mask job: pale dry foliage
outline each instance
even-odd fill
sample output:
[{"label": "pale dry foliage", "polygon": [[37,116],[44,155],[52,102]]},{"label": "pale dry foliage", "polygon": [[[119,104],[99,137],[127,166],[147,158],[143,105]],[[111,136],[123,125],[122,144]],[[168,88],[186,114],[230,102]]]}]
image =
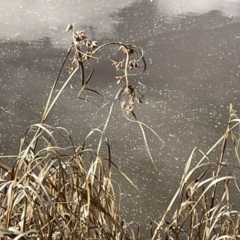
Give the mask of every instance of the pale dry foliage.
[{"label": "pale dry foliage", "polygon": [[[84,146],[80,147],[74,147],[70,137],[64,129],[54,129],[44,124],[37,124],[30,127],[23,138],[19,155],[9,175],[2,176],[0,186],[1,193],[0,197],[1,201],[0,217],[1,225],[6,229],[16,230],[24,235],[33,239],[110,239],[127,239],[128,229],[124,229],[124,226],[120,219],[111,180],[111,160],[109,159],[107,169],[100,156],[96,157],[94,151],[90,157],[85,157],[85,153],[91,152],[91,149],[85,149]],[[66,147],[58,147],[54,138],[55,132],[61,135],[66,144]],[[34,132],[39,132],[32,137],[28,137]],[[95,166],[95,175],[91,172]],[[41,128],[40,132],[37,131]]]},{"label": "pale dry foliage", "polygon": [[[141,102],[143,97],[136,88],[129,84],[129,76],[137,76],[135,69],[140,68],[145,72],[146,66],[142,49],[132,45],[127,45],[116,42],[104,44],[98,47],[98,43],[87,38],[84,31],[74,31],[74,27],[70,24],[66,31],[72,31],[73,40],[50,92],[40,123],[31,125],[26,131],[20,142],[19,153],[15,159],[12,167],[5,165],[1,160],[0,165],[2,172],[0,179],[0,237],[6,239],[10,238],[21,239],[124,239],[132,239],[136,238],[130,224],[126,223],[121,219],[115,192],[113,187],[112,172],[113,167],[137,189],[133,182],[113,163],[111,156],[111,149],[106,131],[115,103],[120,102],[120,108],[127,119],[137,122],[144,135],[143,124],[137,120],[133,107],[136,101]],[[121,63],[111,60],[118,73],[122,73],[121,81],[116,83],[121,85],[112,102],[104,105],[109,107],[109,113],[105,121],[101,126],[92,129],[81,145],[76,146],[67,130],[60,127],[52,127],[46,123],[52,109],[61,94],[74,75],[79,76],[81,85],[78,96],[81,100],[85,91],[102,96],[99,92],[88,87],[93,74],[94,68],[86,79],[85,74],[85,63],[95,60],[95,54],[108,45],[117,47],[116,51],[123,59]],[[93,134],[98,134],[99,138],[96,149],[92,149],[88,141]],[[59,79],[63,71],[69,63],[68,71],[69,75],[67,80],[60,86]],[[10,156],[2,156],[3,159]],[[134,72],[129,75],[129,71]]]},{"label": "pale dry foliage", "polygon": [[[240,120],[231,104],[230,106],[230,116],[226,131],[224,135],[205,153],[197,148],[193,150],[186,164],[180,185],[176,193],[172,199],[164,215],[157,225],[157,227],[152,235],[152,239],[196,239],[200,240],[235,239],[240,239],[240,213],[239,209],[240,205],[239,196],[240,190],[238,185],[239,181],[240,162],[239,153],[239,132]],[[220,155],[218,161],[216,161],[216,151],[220,147]],[[196,162],[196,155],[201,157]]]},{"label": "pale dry foliage", "polygon": [[[149,127],[138,119],[134,111],[135,104],[144,102],[144,97],[133,84],[129,84],[129,78],[137,75],[136,70],[139,68],[145,71],[146,67],[142,49],[138,46],[114,42],[104,44],[98,47],[98,43],[87,38],[84,31],[74,31],[74,27],[70,24],[66,31],[72,31],[73,40],[49,95],[40,123],[34,124],[27,129],[20,142],[19,153],[15,159],[12,167],[7,166],[0,160],[1,175],[0,180],[0,239],[83,239],[136,240],[141,238],[139,229],[133,230],[132,226],[122,220],[116,197],[113,175],[113,168],[117,171],[136,189],[140,192],[137,187],[117,166],[112,159],[111,148],[106,132],[115,103],[119,101],[122,112],[126,119],[139,125],[148,155],[157,170],[149,148],[144,128],[148,129],[163,143],[159,136]],[[197,148],[193,150],[186,164],[180,185],[176,193],[172,199],[161,220],[151,224],[149,235],[152,240],[159,239],[197,239],[201,240],[234,239],[239,239],[240,213],[231,200],[235,200],[232,194],[239,193],[238,178],[240,161],[239,156],[239,140],[236,130],[240,123],[238,116],[230,104],[230,117],[225,134],[205,153]],[[109,113],[102,125],[91,130],[81,145],[75,145],[68,131],[60,127],[52,127],[46,123],[48,116],[62,92],[76,73],[80,74],[81,86],[77,96],[81,99],[85,91],[102,96],[99,92],[89,87],[89,83],[94,72],[94,68],[85,78],[85,63],[96,59],[95,54],[107,46],[117,46],[117,51],[121,61],[110,60],[118,73],[116,77],[117,84],[122,85],[112,101],[102,107],[109,106]],[[71,64],[68,69],[69,77],[56,91],[62,71],[70,60]],[[92,149],[88,141],[93,134],[98,134],[99,138],[96,149]],[[219,160],[216,160],[213,153],[221,143],[222,145]],[[229,158],[225,158],[226,153],[232,145],[235,153]],[[200,153],[200,160],[196,160]],[[3,159],[10,156],[2,156]]]}]

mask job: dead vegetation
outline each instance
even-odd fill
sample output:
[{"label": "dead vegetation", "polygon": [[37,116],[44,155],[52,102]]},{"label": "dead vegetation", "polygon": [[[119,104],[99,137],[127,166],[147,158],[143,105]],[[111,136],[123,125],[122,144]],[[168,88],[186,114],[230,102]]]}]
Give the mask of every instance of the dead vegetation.
[{"label": "dead vegetation", "polygon": [[[106,132],[111,115],[116,102],[120,102],[121,110],[128,120],[138,123],[144,135],[143,123],[137,120],[134,110],[135,101],[143,101],[143,96],[134,86],[129,84],[129,78],[137,74],[137,67],[145,72],[146,66],[142,49],[133,45],[127,45],[117,42],[109,43],[99,46],[97,42],[87,38],[84,31],[75,31],[73,26],[69,25],[66,31],[72,31],[73,40],[50,92],[40,123],[31,125],[24,134],[20,142],[19,153],[11,168],[2,162],[0,166],[2,170],[0,181],[0,232],[1,238],[32,239],[136,239],[139,234],[132,230],[130,224],[126,223],[121,219],[115,192],[113,187],[112,172],[113,167],[137,189],[131,180],[114,164],[111,154],[111,147]],[[49,114],[68,83],[76,76],[80,79],[80,89],[77,96],[81,99],[86,91],[102,96],[99,92],[89,87],[90,82],[94,69],[86,77],[85,64],[97,59],[95,55],[107,46],[115,46],[116,50],[123,60],[121,62],[115,61],[114,65],[117,72],[121,74],[120,88],[112,102],[105,106],[109,106],[109,113],[104,123],[99,127],[92,129],[81,145],[76,146],[67,130],[63,128],[48,126],[47,121]],[[96,149],[89,148],[88,139],[94,134],[99,136],[98,144]],[[63,84],[59,83],[60,75],[68,67],[69,78]],[[3,159],[9,157],[3,155]]]},{"label": "dead vegetation", "polygon": [[[120,102],[120,108],[127,120],[138,124],[145,143],[146,149],[153,164],[155,164],[149,149],[144,129],[149,128],[161,142],[159,135],[145,124],[139,121],[134,110],[135,104],[144,102],[144,96],[130,82],[131,77],[137,75],[137,69],[145,71],[146,67],[143,51],[140,47],[116,42],[100,45],[87,37],[84,31],[75,31],[73,26],[69,25],[66,31],[72,31],[73,40],[50,92],[40,123],[32,125],[25,132],[21,140],[18,154],[11,168],[0,161],[0,167],[2,171],[0,178],[0,239],[111,239],[141,239],[139,229],[134,229],[122,220],[114,187],[112,169],[115,168],[135,188],[139,191],[137,187],[115,164],[111,154],[111,147],[106,132],[111,115],[116,102]],[[236,239],[240,237],[239,230],[240,214],[231,201],[232,185],[239,192],[237,175],[240,162],[238,154],[239,142],[236,130],[239,126],[240,120],[230,105],[230,117],[225,134],[205,153],[198,149],[194,149],[187,162],[180,185],[161,220],[157,219],[149,231],[149,239]],[[101,127],[95,128],[88,134],[81,145],[75,145],[68,131],[60,127],[52,127],[47,124],[47,119],[51,110],[61,94],[74,75],[79,74],[80,86],[77,97],[82,98],[86,91],[101,96],[100,92],[92,89],[89,85],[94,69],[86,77],[84,63],[97,59],[96,53],[109,46],[116,46],[121,60],[111,60],[117,72],[116,81],[121,86],[112,102],[108,104],[109,108],[109,113]],[[71,64],[68,69],[69,77],[63,84],[59,86],[59,79],[69,60]],[[97,149],[92,149],[88,144],[88,139],[94,134],[99,134]],[[228,144],[233,147],[235,154],[234,159],[225,159]],[[222,143],[219,160],[211,159],[211,153]],[[195,160],[197,151],[201,156],[196,165],[192,166]],[[107,156],[100,154],[103,149]]]},{"label": "dead vegetation", "polygon": [[[230,116],[226,131],[224,135],[205,153],[198,149],[194,149],[186,163],[183,175],[179,187],[157,227],[152,235],[152,239],[197,239],[201,240],[216,239],[240,239],[240,218],[239,203],[238,199],[240,190],[238,185],[239,181],[240,160],[239,155],[239,128],[240,120],[231,104],[230,106]],[[221,145],[219,160],[217,161],[212,153]],[[195,153],[199,153],[200,157],[195,166],[193,165]],[[228,154],[230,150],[234,150],[232,154]],[[175,208],[173,215],[169,213]]]}]

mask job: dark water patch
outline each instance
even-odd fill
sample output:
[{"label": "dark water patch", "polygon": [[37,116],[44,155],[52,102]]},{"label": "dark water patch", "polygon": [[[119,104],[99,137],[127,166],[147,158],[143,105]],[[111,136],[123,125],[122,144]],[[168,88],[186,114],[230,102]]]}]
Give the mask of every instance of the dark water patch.
[{"label": "dark water patch", "polygon": [[14,42],[7,42],[1,43],[2,59],[2,63],[0,67],[5,76],[1,80],[2,90],[0,94],[1,102],[1,120],[4,124],[1,130],[8,133],[10,137],[5,136],[2,140],[2,148],[6,154],[11,150],[12,153],[18,151],[18,142],[21,136],[30,123],[39,122],[47,95],[55,78],[61,62],[61,58],[66,50],[60,51],[55,49],[51,46],[50,41],[46,38],[47,41],[44,40],[42,45],[42,40],[31,42],[18,41]]}]

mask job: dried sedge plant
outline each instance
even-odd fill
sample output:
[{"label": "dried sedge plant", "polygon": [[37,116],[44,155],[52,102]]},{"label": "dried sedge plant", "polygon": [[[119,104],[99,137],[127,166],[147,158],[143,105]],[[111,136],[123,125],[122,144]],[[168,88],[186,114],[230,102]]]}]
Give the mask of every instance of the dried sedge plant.
[{"label": "dried sedge plant", "polygon": [[[216,239],[240,239],[240,218],[239,203],[235,194],[240,192],[238,184],[240,165],[239,150],[239,138],[236,133],[236,129],[240,124],[240,119],[230,104],[230,116],[228,125],[225,134],[205,153],[196,148],[192,152],[186,164],[180,185],[161,220],[152,234],[152,240],[159,239],[197,239],[201,240]],[[221,143],[221,150],[218,162],[213,160],[211,154]],[[197,164],[191,168],[191,165],[194,160],[194,154],[198,151],[202,156]],[[225,156],[230,149],[231,143],[234,150],[235,156],[229,159]],[[176,209],[171,217],[171,215],[175,205]],[[193,177],[198,173],[198,177]],[[229,147],[226,149],[227,143]],[[236,205],[233,204],[235,200]]]},{"label": "dried sedge plant", "polygon": [[[127,119],[138,123],[142,131],[147,150],[151,157],[143,127],[151,129],[137,119],[134,109],[135,101],[142,102],[145,97],[130,83],[128,78],[137,74],[128,72],[140,68],[145,72],[146,64],[142,49],[134,45],[128,45],[117,42],[108,43],[98,46],[97,42],[89,39],[83,31],[76,31],[70,23],[65,32],[72,31],[73,40],[68,50],[56,79],[51,89],[40,123],[32,125],[27,129],[20,143],[19,153],[16,157],[13,166],[9,167],[0,161],[0,167],[2,171],[0,178],[0,238],[6,239],[10,238],[21,239],[111,239],[120,240],[140,239],[140,232],[135,233],[130,224],[126,223],[121,219],[113,186],[112,173],[112,167],[116,168],[129,183],[139,191],[137,187],[114,163],[111,156],[111,146],[106,135],[106,131],[115,103],[119,101],[122,110]],[[95,128],[89,133],[81,146],[76,146],[67,130],[62,128],[55,128],[46,124],[49,114],[63,91],[72,78],[79,73],[81,87],[77,96],[81,99],[84,92],[89,91],[101,96],[99,92],[89,87],[90,80],[95,70],[93,68],[87,78],[85,74],[85,63],[95,59],[96,53],[108,46],[117,46],[116,51],[122,52],[124,59],[120,62],[113,62],[117,72],[121,72],[122,76],[116,76],[117,83],[122,85],[109,107],[109,113],[101,128]],[[59,80],[63,70],[69,61],[72,65],[68,68],[69,78],[55,91],[59,85]],[[96,133],[100,135],[97,149],[91,149],[87,142],[90,136]],[[101,156],[100,151],[103,147],[108,154],[108,158]],[[57,144],[61,138],[61,147]],[[158,135],[152,130],[156,136],[160,139]]]}]

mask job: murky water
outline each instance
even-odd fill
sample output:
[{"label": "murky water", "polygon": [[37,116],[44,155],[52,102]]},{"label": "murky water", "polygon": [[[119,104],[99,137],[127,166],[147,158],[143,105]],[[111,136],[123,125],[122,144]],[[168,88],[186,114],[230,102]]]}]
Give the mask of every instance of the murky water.
[{"label": "murky water", "polygon": [[[136,108],[137,115],[157,131],[165,143],[164,147],[151,133],[147,132],[154,159],[159,170],[159,174],[155,171],[147,155],[138,127],[128,123],[116,112],[110,125],[108,134],[112,142],[115,160],[133,179],[148,199],[149,207],[143,198],[124,182],[123,210],[127,220],[133,220],[144,228],[152,220],[157,221],[163,212],[180,179],[184,164],[192,149],[197,146],[206,151],[221,135],[225,129],[228,118],[228,107],[231,102],[236,109],[240,108],[239,99],[240,52],[239,48],[240,40],[240,1],[234,1],[181,0],[137,1],[93,1],[57,1],[59,2],[20,0],[12,2],[0,1],[1,5],[0,19],[3,24],[0,30],[1,73],[0,112],[1,141],[0,154],[17,154],[19,140],[28,125],[39,121],[47,95],[71,39],[64,31],[68,23],[75,23],[76,27],[85,28],[101,42],[109,40],[126,41],[141,45],[144,50],[148,66],[146,73],[140,76],[136,81],[146,85],[146,102]],[[97,107],[88,103],[84,103],[77,99],[79,83],[76,79],[66,90],[56,107],[50,120],[53,125],[67,127],[74,134],[77,141],[81,141],[88,130],[87,126],[93,115],[86,115],[86,109],[95,112]],[[106,61],[101,61],[96,70],[96,75],[93,79],[93,84],[102,93],[112,96],[118,89],[114,81],[114,71],[106,67]],[[93,123],[97,125],[103,120],[106,112],[102,111]],[[155,209],[157,203],[160,209]]]}]

